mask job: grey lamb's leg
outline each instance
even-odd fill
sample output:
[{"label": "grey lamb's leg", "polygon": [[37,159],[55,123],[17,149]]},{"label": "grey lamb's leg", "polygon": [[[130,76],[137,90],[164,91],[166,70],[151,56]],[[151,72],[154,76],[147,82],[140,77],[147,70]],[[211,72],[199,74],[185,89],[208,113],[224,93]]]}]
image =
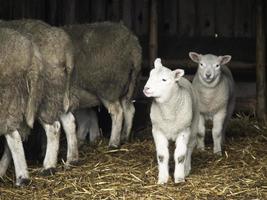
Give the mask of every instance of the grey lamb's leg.
[{"label": "grey lamb's leg", "polygon": [[56,167],[59,148],[60,130],[60,123],[59,121],[55,121],[53,125],[47,124],[43,122],[41,122],[42,125],[45,131],[47,139],[47,144],[45,157],[43,163],[43,167],[42,174],[45,175],[53,175],[55,172]]},{"label": "grey lamb's leg", "polygon": [[121,140],[124,141],[129,141],[130,137],[130,133],[132,128],[133,120],[135,112],[135,107],[131,101],[125,98],[121,100],[122,107],[123,109],[124,120],[123,127],[122,136]]},{"label": "grey lamb's leg", "polygon": [[66,135],[67,141],[67,157],[66,166],[72,165],[76,165],[78,163],[79,157],[78,148],[78,144],[76,134],[76,127],[74,115],[70,112],[69,113],[61,115],[61,119],[62,125]]},{"label": "grey lamb's leg", "polygon": [[19,133],[17,130],[13,132],[5,135],[7,142],[8,145],[11,152],[15,168],[16,176],[16,184],[17,186],[21,186],[25,185],[29,183],[29,175],[26,162],[24,151],[21,138]]},{"label": "grey lamb's leg", "polygon": [[201,150],[205,150],[205,145],[204,141],[205,137],[205,120],[203,115],[200,115],[199,118],[198,130],[197,139],[197,149]]},{"label": "grey lamb's leg", "polygon": [[112,124],[111,137],[110,135],[109,147],[112,148],[119,148],[120,144],[121,135],[123,119],[123,110],[121,105],[119,101],[111,102],[101,99],[104,105],[107,109],[111,116]]},{"label": "grey lamb's leg", "polygon": [[98,139],[100,138],[100,132],[98,122],[98,118],[96,112],[92,109],[91,108],[89,112],[90,122],[89,128],[90,136],[90,143],[94,144],[97,140]]},{"label": "grey lamb's leg", "polygon": [[0,163],[0,177],[3,177],[5,175],[9,165],[10,165],[10,164],[12,157],[10,150],[6,142],[4,150]]},{"label": "grey lamb's leg", "polygon": [[226,110],[223,109],[216,113],[213,118],[213,123],[212,134],[214,146],[213,150],[214,154],[222,155],[222,135],[223,125],[226,115]]}]

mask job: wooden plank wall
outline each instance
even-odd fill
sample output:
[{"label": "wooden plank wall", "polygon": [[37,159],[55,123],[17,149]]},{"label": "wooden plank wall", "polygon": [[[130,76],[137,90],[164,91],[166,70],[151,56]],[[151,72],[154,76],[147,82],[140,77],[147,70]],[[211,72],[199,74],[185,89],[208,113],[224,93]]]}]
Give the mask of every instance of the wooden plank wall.
[{"label": "wooden plank wall", "polygon": [[[158,0],[158,8],[159,30],[159,35],[178,35],[182,37],[212,37],[216,34],[220,37],[230,37],[255,38],[255,0]],[[53,25],[62,25],[68,23],[80,23],[102,21],[106,20],[117,21],[121,20],[139,36],[148,36],[149,26],[150,0],[60,0],[0,0],[1,5],[0,10],[0,19],[36,18],[41,19]]]}]

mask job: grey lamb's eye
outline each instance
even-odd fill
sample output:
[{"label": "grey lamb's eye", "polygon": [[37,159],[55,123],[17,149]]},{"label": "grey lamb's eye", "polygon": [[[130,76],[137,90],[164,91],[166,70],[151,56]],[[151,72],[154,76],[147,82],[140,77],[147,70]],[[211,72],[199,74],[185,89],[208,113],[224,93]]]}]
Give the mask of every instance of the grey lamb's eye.
[{"label": "grey lamb's eye", "polygon": [[221,66],[218,64],[217,63],[216,68],[219,68]]}]

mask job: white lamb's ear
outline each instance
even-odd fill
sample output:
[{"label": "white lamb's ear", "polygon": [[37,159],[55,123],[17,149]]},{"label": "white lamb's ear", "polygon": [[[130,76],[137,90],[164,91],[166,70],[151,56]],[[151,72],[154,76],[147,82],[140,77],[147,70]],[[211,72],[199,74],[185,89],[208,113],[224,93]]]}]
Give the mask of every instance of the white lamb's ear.
[{"label": "white lamb's ear", "polygon": [[189,52],[189,56],[193,62],[199,63],[202,55],[195,52]]},{"label": "white lamb's ear", "polygon": [[221,65],[224,65],[228,63],[229,61],[230,63],[231,57],[230,55],[223,55],[225,56],[220,56],[218,57]]},{"label": "white lamb's ear", "polygon": [[155,68],[162,67],[161,59],[160,58],[156,58],[154,62],[154,66]]},{"label": "white lamb's ear", "polygon": [[175,82],[176,81],[178,81],[183,75],[184,77],[184,70],[182,69],[177,69],[173,71],[174,75]]}]

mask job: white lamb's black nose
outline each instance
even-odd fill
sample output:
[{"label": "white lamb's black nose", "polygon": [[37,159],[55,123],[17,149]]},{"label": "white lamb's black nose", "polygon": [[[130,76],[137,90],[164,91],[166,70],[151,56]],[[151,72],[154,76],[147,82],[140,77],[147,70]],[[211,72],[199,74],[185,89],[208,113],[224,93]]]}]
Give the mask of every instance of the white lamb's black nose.
[{"label": "white lamb's black nose", "polygon": [[144,87],[144,92],[148,91],[150,88],[148,87]]},{"label": "white lamb's black nose", "polygon": [[211,74],[207,73],[206,76],[206,78],[210,78],[211,76]]}]

